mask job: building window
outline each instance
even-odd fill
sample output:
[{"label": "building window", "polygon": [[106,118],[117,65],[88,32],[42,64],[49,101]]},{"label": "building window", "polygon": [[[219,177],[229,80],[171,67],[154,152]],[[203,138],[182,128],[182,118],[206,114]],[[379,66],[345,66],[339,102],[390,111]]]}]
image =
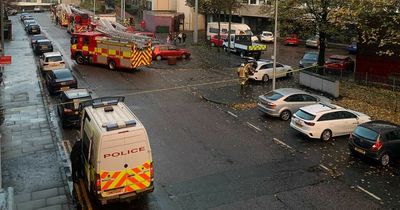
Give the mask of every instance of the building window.
[{"label": "building window", "polygon": [[242,3],[247,4],[249,3],[248,0],[242,0]]},{"label": "building window", "polygon": [[250,0],[250,4],[254,4],[252,5],[257,4],[257,0]]},{"label": "building window", "polygon": [[259,0],[259,3],[260,5],[265,4],[266,0]]}]

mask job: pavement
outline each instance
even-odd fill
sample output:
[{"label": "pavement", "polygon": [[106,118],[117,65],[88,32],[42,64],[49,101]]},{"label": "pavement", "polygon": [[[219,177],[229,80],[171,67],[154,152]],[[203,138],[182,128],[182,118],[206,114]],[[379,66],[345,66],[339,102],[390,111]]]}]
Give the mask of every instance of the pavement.
[{"label": "pavement", "polygon": [[18,16],[10,17],[13,25],[13,40],[5,43],[5,50],[6,54],[11,55],[13,60],[11,65],[5,66],[3,74],[4,84],[0,89],[1,95],[1,99],[0,103],[4,120],[0,127],[1,139],[1,168],[2,186],[4,190],[10,187],[14,189],[14,195],[15,209],[19,210],[42,209],[56,210],[61,209],[70,209],[71,205],[66,182],[63,168],[58,151],[58,140],[54,133],[54,128],[50,122],[51,121],[44,98],[43,90],[34,55],[30,47],[29,39],[18,20]]}]

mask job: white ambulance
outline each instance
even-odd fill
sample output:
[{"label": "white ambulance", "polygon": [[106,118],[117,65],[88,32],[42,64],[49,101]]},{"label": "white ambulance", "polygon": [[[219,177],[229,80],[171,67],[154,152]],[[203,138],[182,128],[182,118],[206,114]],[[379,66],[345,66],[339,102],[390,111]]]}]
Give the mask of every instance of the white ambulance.
[{"label": "white ambulance", "polygon": [[148,136],[146,130],[143,125],[131,110],[123,103],[124,97],[108,97],[95,99],[81,104],[82,111],[81,128],[82,155],[84,170],[84,180],[88,191],[96,197],[101,204],[106,204],[115,201],[119,202],[125,200],[130,200],[141,194],[152,192],[154,189],[153,182],[154,176],[152,156]]}]

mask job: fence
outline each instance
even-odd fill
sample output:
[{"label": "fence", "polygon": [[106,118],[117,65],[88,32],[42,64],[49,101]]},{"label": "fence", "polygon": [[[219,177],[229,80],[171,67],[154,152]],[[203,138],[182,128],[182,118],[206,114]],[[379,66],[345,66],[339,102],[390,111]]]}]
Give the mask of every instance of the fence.
[{"label": "fence", "polygon": [[384,87],[392,89],[394,91],[400,91],[400,74],[394,74],[387,76],[383,76],[368,74],[368,72],[355,72],[353,76],[354,79],[357,83],[368,86],[374,85],[375,86],[384,86]]},{"label": "fence", "polygon": [[329,94],[336,98],[339,97],[339,81],[337,80],[308,71],[300,71],[299,81],[300,85],[302,85],[311,88],[315,90],[321,91]]}]

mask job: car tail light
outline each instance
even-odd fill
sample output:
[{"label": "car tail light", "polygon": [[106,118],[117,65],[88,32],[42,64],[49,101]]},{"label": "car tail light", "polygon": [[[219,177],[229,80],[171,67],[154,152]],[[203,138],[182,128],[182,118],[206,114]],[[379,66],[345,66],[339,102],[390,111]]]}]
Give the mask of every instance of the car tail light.
[{"label": "car tail light", "polygon": [[101,191],[101,182],[100,175],[98,174],[96,174],[96,189],[97,191]]},{"label": "car tail light", "polygon": [[314,126],[316,124],[314,122],[310,122],[304,121],[305,124],[310,126]]},{"label": "car tail light", "polygon": [[73,110],[65,108],[64,108],[63,112],[67,114],[72,114],[73,112]]},{"label": "car tail light", "polygon": [[378,138],[374,145],[373,145],[371,149],[373,150],[371,151],[376,151],[380,150],[383,144],[379,138]]},{"label": "car tail light", "polygon": [[150,176],[152,180],[154,177],[154,171],[153,166],[153,162],[151,162],[150,165]]},{"label": "car tail light", "polygon": [[276,104],[269,102],[264,103],[269,107],[271,108],[275,108],[276,106]]}]

